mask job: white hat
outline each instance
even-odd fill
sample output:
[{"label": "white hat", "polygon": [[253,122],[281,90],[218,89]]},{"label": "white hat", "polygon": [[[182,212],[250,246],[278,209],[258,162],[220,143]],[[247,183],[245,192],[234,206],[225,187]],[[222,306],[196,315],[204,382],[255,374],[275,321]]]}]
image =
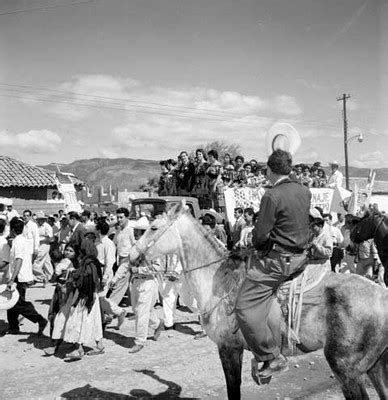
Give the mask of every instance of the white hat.
[{"label": "white hat", "polygon": [[298,149],[301,143],[301,138],[298,132],[292,125],[288,123],[278,122],[273,125],[268,132],[266,136],[266,140],[267,154],[270,155],[276,150],[279,149],[286,151],[294,155]]},{"label": "white hat", "polygon": [[128,225],[135,229],[143,230],[147,230],[150,225],[148,218],[144,216],[143,216],[137,220],[130,220]]},{"label": "white hat", "polygon": [[41,211],[37,211],[36,214],[36,219],[47,219],[47,217],[44,212],[40,210]]},{"label": "white hat", "polygon": [[16,288],[16,284],[13,284],[13,286],[11,290],[7,289],[7,285],[6,284],[2,284],[1,286],[0,284],[0,310],[8,310],[15,306],[15,305],[19,299],[19,293]]},{"label": "white hat", "polygon": [[13,203],[12,199],[8,198],[4,198],[4,205],[8,206],[12,206],[13,204]]},{"label": "white hat", "polygon": [[339,166],[339,165],[338,161],[334,160],[330,162],[329,165],[334,165]]}]

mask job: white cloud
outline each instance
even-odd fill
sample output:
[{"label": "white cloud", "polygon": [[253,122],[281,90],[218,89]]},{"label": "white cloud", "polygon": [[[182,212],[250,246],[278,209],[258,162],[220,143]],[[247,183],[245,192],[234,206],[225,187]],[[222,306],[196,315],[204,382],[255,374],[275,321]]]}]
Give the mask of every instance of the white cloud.
[{"label": "white cloud", "polygon": [[[211,88],[199,87],[177,88],[145,85],[138,81],[129,78],[123,79],[105,75],[82,75],[76,77],[69,82],[64,83],[54,90],[60,91],[51,96],[51,100],[60,102],[51,107],[50,111],[63,118],[73,121],[84,119],[91,116],[93,112],[99,112],[92,107],[127,109],[134,112],[154,114],[185,115],[197,116],[197,118],[230,119],[241,116],[258,115],[264,112],[287,116],[299,115],[302,111],[295,98],[285,94],[266,99],[259,96],[251,96],[233,91],[221,91]],[[86,105],[92,106],[89,109]]]},{"label": "white cloud", "polygon": [[49,130],[44,129],[42,130],[31,130],[27,132],[14,134],[7,131],[0,131],[0,146],[7,148],[19,148],[29,152],[36,153],[41,153],[52,152],[57,151],[61,143],[61,137],[56,133]]},{"label": "white cloud", "polygon": [[[195,146],[217,140],[239,144],[247,156],[266,157],[265,148],[265,135],[272,124],[279,121],[292,122],[289,118],[301,115],[302,110],[295,98],[285,93],[265,98],[259,95],[249,95],[229,90],[219,90],[209,87],[171,87],[153,86],[128,78],[118,78],[107,75],[95,75],[79,75],[45,93],[45,97],[51,102],[48,111],[55,116],[73,123],[73,127],[66,126],[66,130],[79,132],[79,138],[90,139],[91,128],[93,132],[93,143],[88,144],[90,151],[95,155],[110,157],[122,156],[159,158],[173,155],[182,149],[190,150]],[[44,103],[44,111],[47,112],[47,103]]]}]

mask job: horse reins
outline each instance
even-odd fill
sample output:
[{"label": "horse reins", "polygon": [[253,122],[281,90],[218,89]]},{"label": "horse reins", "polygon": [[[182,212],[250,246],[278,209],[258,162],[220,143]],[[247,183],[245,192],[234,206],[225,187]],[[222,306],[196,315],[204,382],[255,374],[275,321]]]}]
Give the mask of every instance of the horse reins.
[{"label": "horse reins", "polygon": [[[163,235],[172,227],[177,220],[174,220],[168,224],[163,230],[159,232],[155,239],[149,242],[143,251],[139,248],[137,242],[135,245],[136,250],[138,251],[140,255],[145,256],[147,251],[158,242]],[[220,298],[218,302],[208,311],[200,312],[199,314],[205,317],[210,318],[211,315],[220,304],[224,300],[228,298],[235,288],[233,286],[230,291]],[[216,260],[199,266],[188,270],[182,270],[184,274],[188,274],[196,270],[202,269],[218,263],[227,259],[228,255]],[[157,271],[155,267],[153,267],[151,262],[151,268],[154,270],[155,274],[164,274],[164,272]]]}]

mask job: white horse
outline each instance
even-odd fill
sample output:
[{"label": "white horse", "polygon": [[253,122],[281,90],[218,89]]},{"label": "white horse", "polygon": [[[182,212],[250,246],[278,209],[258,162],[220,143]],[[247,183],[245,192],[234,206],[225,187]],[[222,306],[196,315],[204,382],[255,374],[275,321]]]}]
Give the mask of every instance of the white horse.
[{"label": "white horse", "polygon": [[[323,347],[326,359],[339,381],[346,399],[368,399],[364,378],[368,374],[381,399],[388,399],[388,291],[360,276],[328,273],[324,279],[324,286],[318,305],[303,305],[299,335],[300,342],[298,346],[303,352],[311,352]],[[247,348],[234,314],[234,304],[238,290],[246,274],[245,262],[239,259],[230,258],[228,253],[186,210],[183,204],[175,207],[159,219],[155,220],[133,248],[130,255],[132,262],[142,255],[150,260],[172,253],[179,255],[187,282],[197,302],[200,311],[202,324],[211,340],[216,343],[226,379],[228,399],[240,399],[241,373],[243,350]],[[274,300],[271,313],[276,313],[279,323],[285,326],[278,302]],[[260,320],[256,327],[260,330]]]}]

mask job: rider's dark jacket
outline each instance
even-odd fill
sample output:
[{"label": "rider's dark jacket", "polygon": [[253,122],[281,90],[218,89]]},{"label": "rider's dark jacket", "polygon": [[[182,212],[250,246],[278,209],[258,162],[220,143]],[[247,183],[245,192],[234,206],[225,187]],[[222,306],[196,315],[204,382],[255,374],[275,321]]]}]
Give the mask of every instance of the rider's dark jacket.
[{"label": "rider's dark jacket", "polygon": [[270,250],[274,244],[282,246],[289,250],[301,251],[307,247],[309,236],[309,213],[311,198],[311,193],[309,189],[304,186],[294,182],[288,178],[284,178],[277,182],[273,188],[267,190],[261,201],[260,209],[253,233],[253,244],[257,250]]}]

